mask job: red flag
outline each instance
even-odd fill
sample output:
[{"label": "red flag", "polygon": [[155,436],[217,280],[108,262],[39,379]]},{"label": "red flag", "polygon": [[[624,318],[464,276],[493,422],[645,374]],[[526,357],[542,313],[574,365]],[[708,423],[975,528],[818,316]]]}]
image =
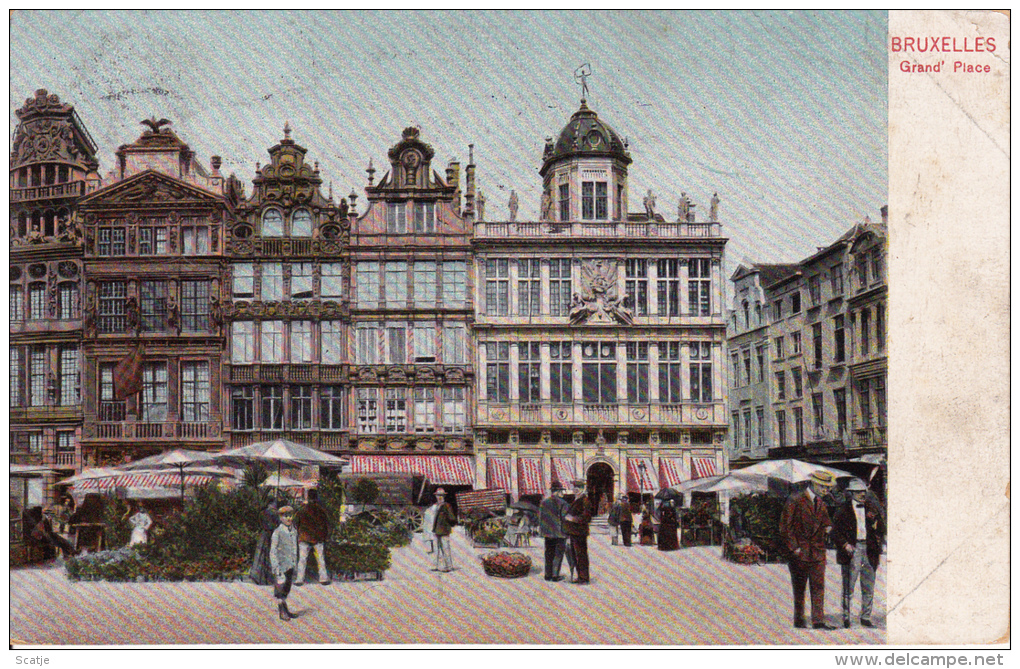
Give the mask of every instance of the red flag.
[{"label": "red flag", "polygon": [[113,375],[114,399],[122,400],[141,391],[143,386],[142,375],[143,346],[139,343],[135,350],[129,354],[116,365]]}]

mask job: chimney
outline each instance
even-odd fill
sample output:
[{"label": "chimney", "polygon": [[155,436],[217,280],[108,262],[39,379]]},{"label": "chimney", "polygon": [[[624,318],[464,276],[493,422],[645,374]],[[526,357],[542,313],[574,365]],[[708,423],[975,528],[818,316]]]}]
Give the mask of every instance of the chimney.
[{"label": "chimney", "polygon": [[888,205],[885,205],[880,208],[882,220],[882,224],[888,226]]},{"label": "chimney", "polygon": [[456,213],[460,215],[461,206],[460,197],[461,199],[460,182],[460,163],[457,161],[451,161],[446,169],[446,173],[448,185],[454,188],[454,195],[453,206]]},{"label": "chimney", "polygon": [[464,207],[464,217],[473,219],[475,212],[475,165],[473,159],[473,144],[469,144],[469,162],[465,170],[466,184],[466,189]]}]

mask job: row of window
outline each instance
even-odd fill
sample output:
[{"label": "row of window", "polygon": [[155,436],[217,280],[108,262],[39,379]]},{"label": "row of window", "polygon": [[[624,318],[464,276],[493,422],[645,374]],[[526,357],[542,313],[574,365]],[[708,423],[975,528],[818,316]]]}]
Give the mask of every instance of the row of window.
[{"label": "row of window", "polygon": [[274,320],[270,321],[237,321],[231,324],[231,361],[235,364],[267,363],[271,364],[320,362],[324,364],[343,364],[345,347],[343,327],[341,321],[325,321],[297,320],[291,321]]},{"label": "row of window", "polygon": [[231,425],[234,430],[241,431],[290,429],[295,430],[338,430],[344,427],[344,389],[339,386],[324,386],[317,388],[306,386],[263,385],[259,386],[236,386],[231,389]]},{"label": "row of window", "polygon": [[205,255],[211,252],[210,242],[211,230],[209,224],[195,223],[182,223],[179,228],[166,225],[144,225],[137,228],[137,241],[129,245],[128,226],[108,225],[98,227],[96,237],[95,255],[105,257],[165,255],[175,254],[179,251],[182,255]]},{"label": "row of window", "polygon": [[[608,182],[604,181],[581,181],[581,220],[608,220],[609,216]],[[569,183],[563,183],[558,186],[557,197],[559,220],[565,222],[571,220],[571,195]],[[623,188],[622,184],[617,186],[615,213],[615,217],[618,221],[622,216],[622,194]]]},{"label": "row of window", "polygon": [[80,404],[80,366],[79,349],[75,344],[57,347],[56,370],[51,366],[50,351],[42,346],[13,347],[9,348],[9,398],[11,407],[72,406]]},{"label": "row of window", "polygon": [[137,324],[142,332],[162,332],[179,328],[186,332],[201,332],[210,330],[210,297],[208,280],[181,280],[180,286],[179,304],[170,294],[170,281],[143,280],[139,282],[139,298],[137,302],[138,314],[133,314],[129,308],[133,299],[127,296],[127,281],[112,281],[100,282],[97,287],[97,328],[100,333],[121,333],[127,331],[131,320],[137,317]]},{"label": "row of window", "polygon": [[357,413],[356,418],[358,434],[407,434],[464,433],[467,423],[467,408],[465,387],[442,387],[438,388],[356,388]]},{"label": "row of window", "polygon": [[386,218],[387,232],[391,234],[420,233],[432,233],[436,232],[435,202],[411,202],[387,202],[386,207]]},{"label": "row of window", "polygon": [[76,174],[67,164],[49,164],[41,165],[37,165],[22,167],[11,174],[11,186],[21,188],[43,186],[69,182]]},{"label": "row of window", "polygon": [[[210,369],[208,361],[180,361],[179,390],[180,403],[178,419],[188,423],[210,421]],[[142,366],[142,389],[140,394],[139,417],[140,422],[163,422],[169,420],[169,390],[168,365],[166,361],[145,361]],[[99,421],[118,422],[126,419],[126,402],[114,399],[114,372],[117,362],[100,363],[99,373]]]},{"label": "row of window", "polygon": [[[10,448],[12,453],[28,453],[35,454],[42,453],[45,437],[42,431],[11,431],[10,436]],[[55,444],[57,452],[75,452],[75,431],[56,431],[55,436]]]},{"label": "row of window", "polygon": [[[10,319],[12,323],[28,320],[45,320],[50,318],[47,307],[46,284],[42,282],[28,284],[27,293],[21,285],[11,285],[9,295],[10,299],[9,308]],[[72,282],[62,282],[57,285],[57,293],[56,316],[57,320],[71,320],[80,318],[79,295],[78,283]]]},{"label": "row of window", "polygon": [[[486,397],[490,403],[507,403],[511,401],[526,403],[550,402],[555,403],[618,404],[623,397],[629,404],[645,404],[656,401],[665,404],[678,404],[685,401],[705,403],[713,401],[712,350],[711,342],[694,342],[687,344],[676,342],[628,342],[621,346],[611,342],[551,342],[547,344],[528,342],[513,344],[506,342],[488,342],[480,344],[485,353]],[[510,382],[512,372],[518,379],[515,397]],[[652,398],[650,384],[657,381],[657,399]],[[511,345],[517,349],[517,362],[511,362]],[[689,353],[687,361],[682,360],[682,350],[686,347]],[[650,348],[658,352],[655,360],[649,359]],[[622,379],[618,376],[618,364],[625,373]],[[575,389],[574,378],[580,379],[580,387]],[[682,391],[684,384],[689,389],[686,398]],[[549,374],[542,374],[547,364]],[[542,354],[546,346],[549,354]]]},{"label": "row of window", "polygon": [[266,302],[273,301],[311,299],[315,296],[314,287],[317,279],[319,287],[318,296],[324,299],[340,299],[343,295],[343,283],[342,262],[324,262],[317,265],[311,262],[264,262],[259,264],[251,263],[236,263],[232,265],[232,296],[237,299],[254,299]]},{"label": "row of window", "polygon": [[312,212],[307,209],[301,208],[294,210],[286,220],[283,212],[275,208],[268,208],[262,213],[261,237],[281,237],[285,236],[296,237],[313,237],[314,218]]},{"label": "row of window", "polygon": [[355,329],[355,364],[391,364],[422,363],[463,364],[467,362],[467,327],[461,324],[443,324],[415,322],[388,322],[375,324],[359,324]]},{"label": "row of window", "polygon": [[[861,427],[884,426],[886,418],[886,397],[885,380],[880,378],[857,380],[856,389],[858,414]],[[842,439],[847,429],[847,406],[846,389],[838,388],[832,391],[836,415],[835,430],[830,429],[826,423],[824,396],[822,392],[812,394],[811,401],[813,440],[823,440]],[[776,438],[779,446],[804,445],[805,439],[804,408],[795,406],[788,417],[786,410],[776,410]],[[740,424],[737,412],[733,412],[734,442],[738,448],[741,443]],[[746,440],[749,426],[749,412],[745,409],[743,424],[745,428],[743,438],[746,445],[751,446]],[[761,432],[760,422],[764,417],[759,413],[759,435]]]},{"label": "row of window", "polygon": [[355,305],[360,308],[405,308],[410,307],[424,309],[445,308],[464,308],[467,296],[467,261],[431,261],[417,260],[412,262],[402,261],[364,261],[356,263],[355,280]]}]

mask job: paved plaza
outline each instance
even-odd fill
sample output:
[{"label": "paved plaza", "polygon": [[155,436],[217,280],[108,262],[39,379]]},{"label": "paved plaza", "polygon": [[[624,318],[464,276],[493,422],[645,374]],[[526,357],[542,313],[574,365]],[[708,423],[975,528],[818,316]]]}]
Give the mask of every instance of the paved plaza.
[{"label": "paved plaza", "polygon": [[308,643],[694,645],[881,644],[885,642],[886,570],[884,555],[876,584],[874,629],[840,626],[840,571],[830,550],[826,579],[827,620],[839,630],[793,629],[789,574],[785,564],[745,566],[720,559],[720,547],[700,547],[665,553],[650,547],[613,547],[605,534],[590,537],[592,583],[586,586],[543,580],[541,538],[519,550],[530,555],[534,565],[529,577],[507,580],[485,576],[479,558],[488,549],[474,549],[458,527],[452,539],[457,570],[449,574],[430,571],[431,556],[426,554],[419,535],[410,546],[392,551],[393,565],[381,582],[310,584],[293,590],[289,607],[301,616],[292,622],[279,621],[271,588],[247,583],[137,583],[71,582],[52,564],[10,571],[11,644],[263,644]]}]

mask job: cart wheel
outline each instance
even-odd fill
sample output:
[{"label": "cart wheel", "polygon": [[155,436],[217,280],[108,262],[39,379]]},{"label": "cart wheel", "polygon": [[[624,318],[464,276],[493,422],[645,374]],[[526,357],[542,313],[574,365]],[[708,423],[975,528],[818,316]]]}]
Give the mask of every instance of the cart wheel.
[{"label": "cart wheel", "polygon": [[401,518],[410,532],[415,532],[422,529],[423,521],[423,511],[417,507],[408,507],[401,510],[400,515]]}]

